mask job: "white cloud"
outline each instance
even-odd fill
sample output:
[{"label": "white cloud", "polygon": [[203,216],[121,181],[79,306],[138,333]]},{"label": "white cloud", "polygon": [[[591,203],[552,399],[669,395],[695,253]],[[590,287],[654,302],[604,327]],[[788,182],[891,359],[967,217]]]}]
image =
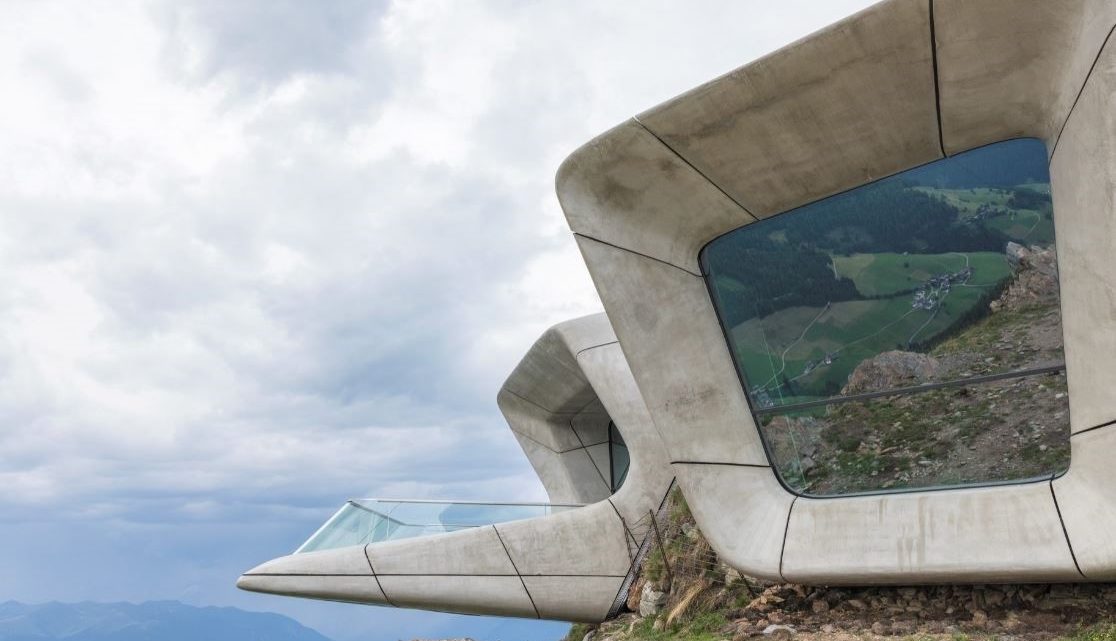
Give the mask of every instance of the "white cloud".
[{"label": "white cloud", "polygon": [[[562,158],[586,139],[649,106],[730,69],[867,4],[866,0],[759,2],[392,2],[101,2],[0,3],[0,263],[0,487],[0,520],[75,518],[119,532],[127,523],[213,521],[236,529],[262,519],[291,523],[357,493],[468,497],[539,498],[542,492],[494,406],[495,391],[530,343],[549,325],[600,307],[553,194],[553,174]],[[49,510],[62,501],[81,509]]]}]

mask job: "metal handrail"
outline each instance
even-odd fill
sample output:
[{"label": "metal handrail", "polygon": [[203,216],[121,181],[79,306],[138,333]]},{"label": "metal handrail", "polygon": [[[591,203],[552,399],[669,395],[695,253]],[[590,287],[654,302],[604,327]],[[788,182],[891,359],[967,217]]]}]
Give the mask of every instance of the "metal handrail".
[{"label": "metal handrail", "polygon": [[752,410],[757,417],[773,414],[782,414],[804,409],[873,399],[882,397],[912,394],[939,389],[965,386],[1044,374],[1054,374],[1064,372],[1066,368],[1065,362],[1054,365],[1016,370],[999,373],[951,380],[842,396],[835,396],[817,400],[766,407]]},{"label": "metal handrail", "polygon": [[[639,545],[625,577],[610,608],[607,618],[613,618],[617,616],[626,604],[629,590],[634,582],[650,549],[654,535],[651,524],[649,524],[648,529]],[[671,481],[659,504],[657,511],[651,511],[652,523],[663,516],[667,509],[672,491],[677,487],[677,477],[671,479]]]},{"label": "metal handrail", "polygon": [[388,503],[433,504],[462,505],[512,506],[553,507],[569,507],[573,508],[586,506],[586,503],[558,503],[491,501],[475,500],[451,500],[429,499],[408,499],[374,498],[366,497],[362,498],[348,499],[349,502],[366,501],[372,501]]},{"label": "metal handrail", "polygon": [[[390,537],[397,531],[406,531],[438,529],[444,532],[451,532],[484,526],[502,519],[510,521],[542,516],[556,512],[583,507],[585,504],[564,504],[517,502],[506,502],[487,503],[480,501],[453,501],[426,499],[387,499],[365,498],[346,500],[342,508],[336,512],[297,549],[296,553],[302,552],[325,532],[329,531],[348,510],[356,510],[370,515],[375,524],[360,536],[365,537],[373,536],[385,526],[389,529],[383,533]],[[412,509],[413,514],[408,515],[406,505],[423,505],[434,506],[439,515],[431,515],[427,509]],[[452,518],[456,512],[462,512],[454,522],[427,522],[445,515]],[[483,509],[470,511],[470,507]],[[527,511],[529,514],[514,514]]]}]

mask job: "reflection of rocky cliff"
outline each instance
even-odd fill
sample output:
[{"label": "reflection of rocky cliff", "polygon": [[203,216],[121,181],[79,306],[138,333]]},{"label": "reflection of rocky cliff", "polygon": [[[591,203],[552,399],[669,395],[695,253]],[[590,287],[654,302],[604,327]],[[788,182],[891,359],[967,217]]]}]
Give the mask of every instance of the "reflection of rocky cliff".
[{"label": "reflection of rocky cliff", "polygon": [[846,395],[885,390],[922,384],[931,381],[939,369],[938,360],[924,354],[895,350],[880,354],[861,362],[849,376],[848,382],[840,393]]},{"label": "reflection of rocky cliff", "polygon": [[1034,305],[1056,305],[1058,301],[1058,278],[1057,259],[1054,249],[1036,247],[1026,248],[1015,243],[1009,243],[1006,252],[1009,258],[1017,267],[1016,277],[1005,293],[990,305],[992,311],[1011,310]]},{"label": "reflection of rocky cliff", "polygon": [[[1019,479],[1058,472],[1068,467],[1068,400],[1063,373],[1002,380],[988,383],[858,401],[767,419],[764,430],[775,460],[786,480],[797,489],[821,494]],[[1016,270],[1012,282],[990,306],[993,313],[924,354],[897,350],[883,353],[859,363],[841,393],[858,394],[1059,364],[1062,360],[1062,338],[1057,290],[1057,263],[1053,249],[1009,247]]]}]

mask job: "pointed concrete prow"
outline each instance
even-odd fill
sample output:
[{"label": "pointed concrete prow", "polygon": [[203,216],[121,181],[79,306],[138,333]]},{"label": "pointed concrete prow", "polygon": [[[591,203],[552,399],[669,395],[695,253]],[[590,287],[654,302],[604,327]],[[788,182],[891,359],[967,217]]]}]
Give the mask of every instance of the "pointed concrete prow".
[{"label": "pointed concrete prow", "polygon": [[363,546],[352,546],[336,549],[288,555],[264,563],[243,574],[237,581],[237,588],[247,591],[317,599],[374,604],[389,604],[369,564]]}]

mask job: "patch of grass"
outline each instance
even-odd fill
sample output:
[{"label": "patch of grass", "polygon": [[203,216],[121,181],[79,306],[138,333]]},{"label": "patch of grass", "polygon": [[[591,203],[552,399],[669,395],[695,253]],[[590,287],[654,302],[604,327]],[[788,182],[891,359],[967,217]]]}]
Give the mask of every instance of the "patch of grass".
[{"label": "patch of grass", "polygon": [[648,617],[640,620],[632,629],[631,640],[636,641],[716,641],[725,638],[721,631],[729,622],[720,611],[711,611],[699,614],[685,622],[675,624],[661,630],[654,630],[655,617]]},{"label": "patch of grass", "polygon": [[672,522],[679,523],[693,519],[687,503],[681,491],[681,488],[674,488],[671,499],[671,506],[669,516]]},{"label": "patch of grass", "polygon": [[1064,641],[1116,641],[1116,624],[1104,624],[1081,629],[1069,636],[1063,637]]},{"label": "patch of grass", "polygon": [[887,296],[911,290],[936,274],[959,271],[966,266],[966,255],[974,271],[972,285],[994,284],[1010,275],[1010,269],[1003,254],[995,252],[971,252],[966,254],[956,253],[934,254],[901,254],[895,253],[855,254],[851,256],[834,256],[834,264],[842,275],[851,278],[861,294],[868,297]]},{"label": "patch of grass", "polygon": [[[974,267],[972,286],[953,286],[935,311],[911,308],[912,295],[876,299],[837,302],[826,308],[800,307],[785,309],[760,319],[752,319],[733,328],[730,333],[737,359],[753,392],[764,386],[773,401],[783,404],[796,400],[834,395],[843,387],[849,375],[860,362],[885,351],[930,343],[965,323],[1001,282],[1011,274],[1003,255],[985,252],[968,255]],[[872,264],[862,268],[861,274],[882,273],[873,287],[885,288],[895,286],[898,281],[885,282],[890,276],[874,267],[878,261],[883,266],[898,261],[936,261],[935,273],[963,268],[965,257],[959,254],[904,256],[897,254],[881,254],[872,256]],[[836,357],[828,365],[821,362],[828,355]]]},{"label": "patch of grass", "polygon": [[666,577],[664,558],[656,545],[647,555],[644,562],[644,576],[651,582],[657,583]]},{"label": "patch of grass", "polygon": [[951,189],[928,187],[915,187],[915,189],[940,198],[960,211],[963,218],[974,215],[981,205],[1006,208],[1011,193],[1006,189],[992,188]]},{"label": "patch of grass", "polygon": [[594,626],[582,623],[574,623],[566,634],[561,641],[581,641],[584,637]]}]

